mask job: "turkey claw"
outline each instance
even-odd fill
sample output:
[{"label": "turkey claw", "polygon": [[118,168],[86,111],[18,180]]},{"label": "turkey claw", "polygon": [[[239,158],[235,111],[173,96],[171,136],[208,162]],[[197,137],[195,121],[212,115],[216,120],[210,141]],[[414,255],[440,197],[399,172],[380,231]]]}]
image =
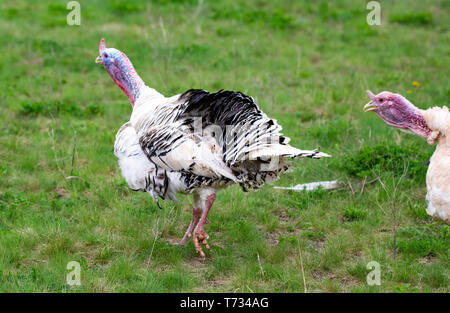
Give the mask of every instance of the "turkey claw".
[{"label": "turkey claw", "polygon": [[193,240],[195,249],[198,254],[199,252],[200,257],[204,258],[206,257],[205,253],[204,253],[201,245],[203,244],[206,248],[206,249],[210,250],[210,246],[208,245],[207,240],[209,237],[207,233],[202,229],[201,230],[197,230],[194,234]]}]

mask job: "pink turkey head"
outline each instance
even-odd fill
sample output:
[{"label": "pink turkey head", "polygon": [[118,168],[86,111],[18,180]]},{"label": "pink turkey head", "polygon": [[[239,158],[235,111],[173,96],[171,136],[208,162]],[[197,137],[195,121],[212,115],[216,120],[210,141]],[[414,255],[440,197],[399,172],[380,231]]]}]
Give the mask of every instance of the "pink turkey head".
[{"label": "pink turkey head", "polygon": [[136,72],[131,62],[124,53],[114,48],[106,48],[104,39],[101,39],[99,46],[99,51],[100,55],[96,58],[95,62],[103,65],[114,81],[125,93],[133,106],[140,93],[140,88],[145,85],[142,80]]},{"label": "pink turkey head", "polygon": [[387,91],[382,92],[375,96],[371,91],[367,91],[371,101],[364,106],[366,112],[370,111],[374,112],[389,125],[393,126],[397,128],[410,130],[417,134],[426,138],[431,134],[431,130],[427,125],[425,120],[421,113],[421,111],[401,95],[392,93]]}]

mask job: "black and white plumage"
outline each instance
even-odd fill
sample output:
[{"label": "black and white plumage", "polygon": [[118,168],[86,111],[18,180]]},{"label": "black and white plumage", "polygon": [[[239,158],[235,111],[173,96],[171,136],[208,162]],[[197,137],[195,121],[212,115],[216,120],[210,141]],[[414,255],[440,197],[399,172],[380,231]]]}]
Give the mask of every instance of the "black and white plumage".
[{"label": "black and white plumage", "polygon": [[125,54],[113,48],[106,48],[102,39],[100,46],[100,55],[96,62],[103,64],[113,79],[128,96],[133,106],[133,110],[129,121],[120,128],[116,136],[114,151],[119,160],[121,171],[131,189],[148,192],[159,205],[158,198],[176,200],[176,193],[194,193],[193,219],[181,243],[186,244],[194,231],[195,250],[204,256],[200,243],[209,248],[206,241],[208,237],[203,228],[209,210],[214,200],[216,191],[237,183],[244,189],[257,189],[267,182],[271,182],[277,179],[281,173],[289,169],[288,159],[298,157],[321,158],[329,155],[317,151],[301,150],[288,145],[289,139],[281,134],[281,126],[262,112],[252,98],[239,92],[223,91],[212,93],[203,90],[191,89],[181,94],[168,98],[144,84]]}]

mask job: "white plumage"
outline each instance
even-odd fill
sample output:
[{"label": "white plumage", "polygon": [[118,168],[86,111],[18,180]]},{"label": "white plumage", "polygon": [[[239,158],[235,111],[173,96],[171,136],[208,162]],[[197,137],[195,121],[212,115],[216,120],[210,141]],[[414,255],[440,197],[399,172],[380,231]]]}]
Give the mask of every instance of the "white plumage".
[{"label": "white plumage", "polygon": [[[280,134],[281,128],[276,122],[262,114],[256,118],[256,127],[244,127],[245,133],[235,132],[240,135],[227,150],[228,154],[223,155],[224,145],[219,142],[221,138],[208,132],[208,127],[215,124],[209,124],[195,132],[194,127],[195,121],[190,114],[185,113],[186,109],[197,104],[188,102],[195,95],[209,96],[214,94],[216,98],[230,98],[237,97],[252,101],[252,99],[236,92],[222,92],[211,94],[201,90],[192,90],[182,95],[166,98],[147,86],[143,86],[139,97],[135,102],[130,121],[123,125],[117,134],[115,145],[115,154],[118,158],[123,174],[132,189],[148,191],[156,201],[158,197],[174,199],[176,193],[189,193],[205,186],[220,188],[228,186],[233,183],[241,183],[243,187],[258,188],[266,181],[278,178],[278,174],[289,169],[285,158],[298,157],[320,158],[328,155],[314,151],[305,151],[292,147],[286,143],[280,144],[278,139],[283,136],[285,143],[290,140]],[[258,161],[258,159],[280,157],[271,171],[259,171],[261,167],[270,166],[270,161]],[[203,120],[208,116],[207,112],[196,112]],[[272,124],[265,131],[261,133],[261,126],[268,123]],[[236,125],[229,125],[228,133],[237,129]],[[254,102],[248,102],[253,105],[256,113],[258,109]],[[167,175],[171,175],[169,182],[164,181]],[[222,138],[225,131],[219,126]],[[274,138],[272,142],[264,140],[270,137]]]},{"label": "white plumage", "polygon": [[427,189],[426,199],[428,203],[426,211],[429,215],[439,218],[450,225],[450,114],[449,109],[445,106],[441,108],[437,107],[430,108],[426,110],[422,110],[416,107],[403,96],[386,91],[380,93],[376,95],[369,91],[367,92],[371,100],[365,107],[366,111],[373,111],[388,124],[397,128],[411,131],[425,138],[429,144],[433,144],[438,143],[436,149],[430,160],[429,166],[426,177]]},{"label": "white plumage", "polygon": [[440,219],[450,225],[450,113],[448,108],[444,106],[443,108],[436,107],[421,111],[422,114],[430,129],[433,131],[429,139],[429,143],[437,142],[437,147],[431,158],[426,178],[427,190],[426,200],[428,201],[427,213]]},{"label": "white plumage", "polygon": [[125,123],[117,133],[114,151],[119,160],[121,171],[131,189],[148,192],[159,205],[158,198],[176,200],[176,193],[194,193],[193,219],[181,243],[186,244],[194,231],[195,250],[204,256],[200,243],[209,248],[206,241],[208,237],[203,228],[209,210],[214,200],[216,191],[237,183],[244,189],[255,189],[278,178],[279,174],[289,169],[288,158],[302,157],[319,158],[329,156],[321,152],[297,149],[288,144],[289,139],[281,134],[281,126],[274,120],[266,116],[251,98],[239,92],[223,91],[209,93],[203,90],[189,90],[185,93],[168,98],[144,84],[125,55],[116,49],[106,48],[102,39],[100,46],[100,56],[96,61],[103,64],[113,79],[127,95],[134,106],[129,122]]}]

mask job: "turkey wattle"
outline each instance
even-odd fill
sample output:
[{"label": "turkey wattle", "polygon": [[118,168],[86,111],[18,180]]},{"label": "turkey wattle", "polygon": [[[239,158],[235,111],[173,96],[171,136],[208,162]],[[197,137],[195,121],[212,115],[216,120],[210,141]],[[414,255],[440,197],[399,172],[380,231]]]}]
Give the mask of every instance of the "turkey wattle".
[{"label": "turkey wattle", "polygon": [[214,93],[192,89],[178,95],[166,97],[146,85],[136,72],[131,62],[123,52],[113,48],[106,48],[102,38],[99,48],[100,55],[95,62],[103,64],[112,78],[128,97],[133,108],[130,120],[121,127],[116,136],[114,151],[119,160],[121,171],[128,184],[133,190],[148,192],[159,205],[158,198],[176,200],[175,193],[193,193],[194,203],[191,222],[180,244],[185,245],[192,236],[196,251],[204,258],[202,244],[209,249],[204,225],[218,190],[237,183],[244,189],[257,189],[265,183],[278,179],[279,174],[289,169],[288,159],[299,157],[320,158],[330,156],[317,151],[300,150],[289,145],[289,139],[281,134],[281,126],[262,112],[252,98],[239,92],[221,91]]}]

